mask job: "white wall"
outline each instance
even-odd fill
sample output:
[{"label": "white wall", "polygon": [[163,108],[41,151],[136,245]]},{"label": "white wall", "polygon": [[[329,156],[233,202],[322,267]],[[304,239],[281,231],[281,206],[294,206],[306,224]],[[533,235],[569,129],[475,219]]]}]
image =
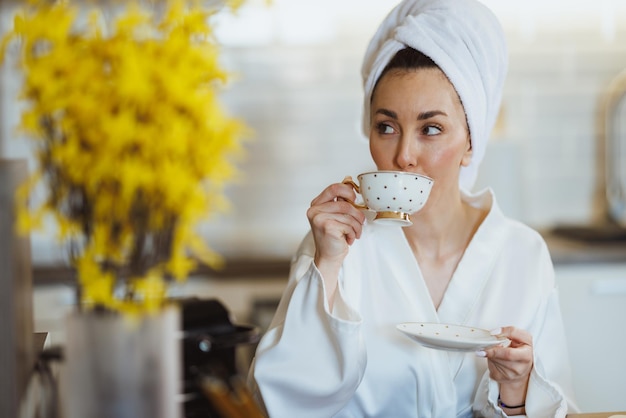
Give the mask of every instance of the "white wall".
[{"label": "white wall", "polygon": [[[204,227],[207,239],[226,255],[290,256],[308,227],[305,210],[318,192],[329,183],[371,168],[367,146],[358,130],[361,106],[360,61],[365,47],[378,22],[396,1],[351,1],[276,0],[268,7],[263,0],[251,0],[236,18],[222,17],[218,33],[225,45],[223,52],[224,63],[237,74],[222,97],[232,112],[244,118],[257,134],[248,147],[248,158],[241,164],[244,174],[243,182],[230,186],[229,193],[235,206],[228,214]],[[594,1],[531,1],[485,0],[503,20],[510,47],[510,70],[505,89],[501,119],[490,145],[478,186],[493,185],[506,211],[538,228],[558,222],[587,223],[591,218],[595,180],[596,116],[599,95],[614,75],[626,66],[626,3],[612,0]],[[4,140],[0,149],[8,157],[28,155],[24,141],[16,140],[12,128],[20,111],[14,98],[18,77],[6,69],[3,77],[1,130]],[[34,259],[46,261],[60,257],[46,236],[33,236]],[[1,21],[7,26],[6,12]]]},{"label": "white wall", "polygon": [[[614,1],[571,1],[563,3],[554,0],[522,2],[488,1],[503,21],[510,48],[510,71],[505,87],[501,117],[490,145],[477,186],[493,185],[506,212],[536,227],[545,227],[557,223],[586,223],[592,220],[596,178],[597,116],[599,97],[611,79],[626,67],[626,29],[620,22],[626,21],[626,4]],[[276,252],[294,245],[299,237],[295,232],[306,231],[305,211],[311,199],[328,183],[368,167],[369,155],[358,130],[361,104],[360,69],[361,58],[369,37],[383,14],[380,10],[375,18],[367,13],[360,26],[355,14],[339,14],[319,40],[293,44],[275,35],[273,41],[248,47],[239,39],[226,51],[227,63],[242,72],[242,76],[227,93],[225,98],[234,111],[245,116],[257,130],[258,140],[251,145],[252,156],[245,166],[249,182],[233,190],[236,200],[249,199],[256,204],[253,210],[237,209],[253,227],[247,243],[252,246],[269,234],[275,237]],[[293,15],[306,26],[307,16]]]}]

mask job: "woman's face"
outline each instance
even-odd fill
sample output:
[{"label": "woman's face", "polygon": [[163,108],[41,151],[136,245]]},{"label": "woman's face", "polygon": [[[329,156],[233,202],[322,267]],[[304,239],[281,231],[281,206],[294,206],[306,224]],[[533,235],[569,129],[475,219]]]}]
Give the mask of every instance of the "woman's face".
[{"label": "woman's face", "polygon": [[378,84],[373,94],[371,108],[370,151],[378,170],[391,170],[412,172],[426,175],[434,179],[437,188],[458,187],[458,179],[461,166],[469,164],[472,154],[464,110],[454,88],[442,71],[437,68],[427,68],[416,70],[392,70],[385,74]]}]

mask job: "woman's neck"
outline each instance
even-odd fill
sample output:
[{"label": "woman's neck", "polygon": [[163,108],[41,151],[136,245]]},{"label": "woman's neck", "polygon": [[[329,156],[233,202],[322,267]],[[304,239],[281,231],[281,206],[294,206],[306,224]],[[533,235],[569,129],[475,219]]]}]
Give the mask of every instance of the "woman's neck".
[{"label": "woman's neck", "polygon": [[418,263],[425,282],[429,290],[435,309],[438,309],[450,281],[462,257],[474,234],[487,214],[487,210],[476,208],[461,200],[460,195],[456,202],[447,202],[447,210],[437,210],[437,205],[424,209],[424,213],[414,217],[412,226],[404,228],[405,237]]},{"label": "woman's neck", "polygon": [[470,205],[462,200],[460,193],[457,198],[435,203],[412,217],[413,225],[404,229],[405,235],[412,248],[421,256],[433,259],[445,258],[460,251],[463,252],[486,215],[487,211]]}]

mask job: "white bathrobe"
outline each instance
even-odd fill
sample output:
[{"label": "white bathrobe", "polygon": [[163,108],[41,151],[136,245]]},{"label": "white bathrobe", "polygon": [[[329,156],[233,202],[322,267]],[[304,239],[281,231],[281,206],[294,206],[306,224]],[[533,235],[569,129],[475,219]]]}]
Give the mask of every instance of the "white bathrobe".
[{"label": "white bathrobe", "polygon": [[441,322],[489,329],[511,325],[527,330],[533,335],[534,361],[526,401],[528,417],[563,417],[573,410],[569,363],[552,263],[545,243],[537,232],[502,215],[489,189],[476,195],[463,197],[473,205],[491,210],[471,241],[453,276],[439,309],[435,309],[419,267],[400,227],[366,224],[361,238],[352,245],[343,265],[333,311],[329,311],[323,280],[313,262],[314,242],[309,233],[294,258],[288,284],[271,325],[259,344],[250,372],[249,383],[271,418],[376,417],[437,417],[506,416],[497,405],[498,384],[489,378],[486,359],[473,354],[443,351],[423,347],[396,329],[396,324],[403,322]]}]

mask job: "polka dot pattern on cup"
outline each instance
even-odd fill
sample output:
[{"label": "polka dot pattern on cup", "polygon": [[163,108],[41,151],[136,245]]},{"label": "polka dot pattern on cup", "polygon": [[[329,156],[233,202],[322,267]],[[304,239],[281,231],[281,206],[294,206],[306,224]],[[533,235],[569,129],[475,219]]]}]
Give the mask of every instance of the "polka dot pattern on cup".
[{"label": "polka dot pattern on cup", "polygon": [[408,213],[409,214],[419,211],[427,201],[433,182],[430,178],[413,173],[397,172],[373,172],[360,174],[358,177],[365,204],[372,210],[379,212],[384,211]]}]

